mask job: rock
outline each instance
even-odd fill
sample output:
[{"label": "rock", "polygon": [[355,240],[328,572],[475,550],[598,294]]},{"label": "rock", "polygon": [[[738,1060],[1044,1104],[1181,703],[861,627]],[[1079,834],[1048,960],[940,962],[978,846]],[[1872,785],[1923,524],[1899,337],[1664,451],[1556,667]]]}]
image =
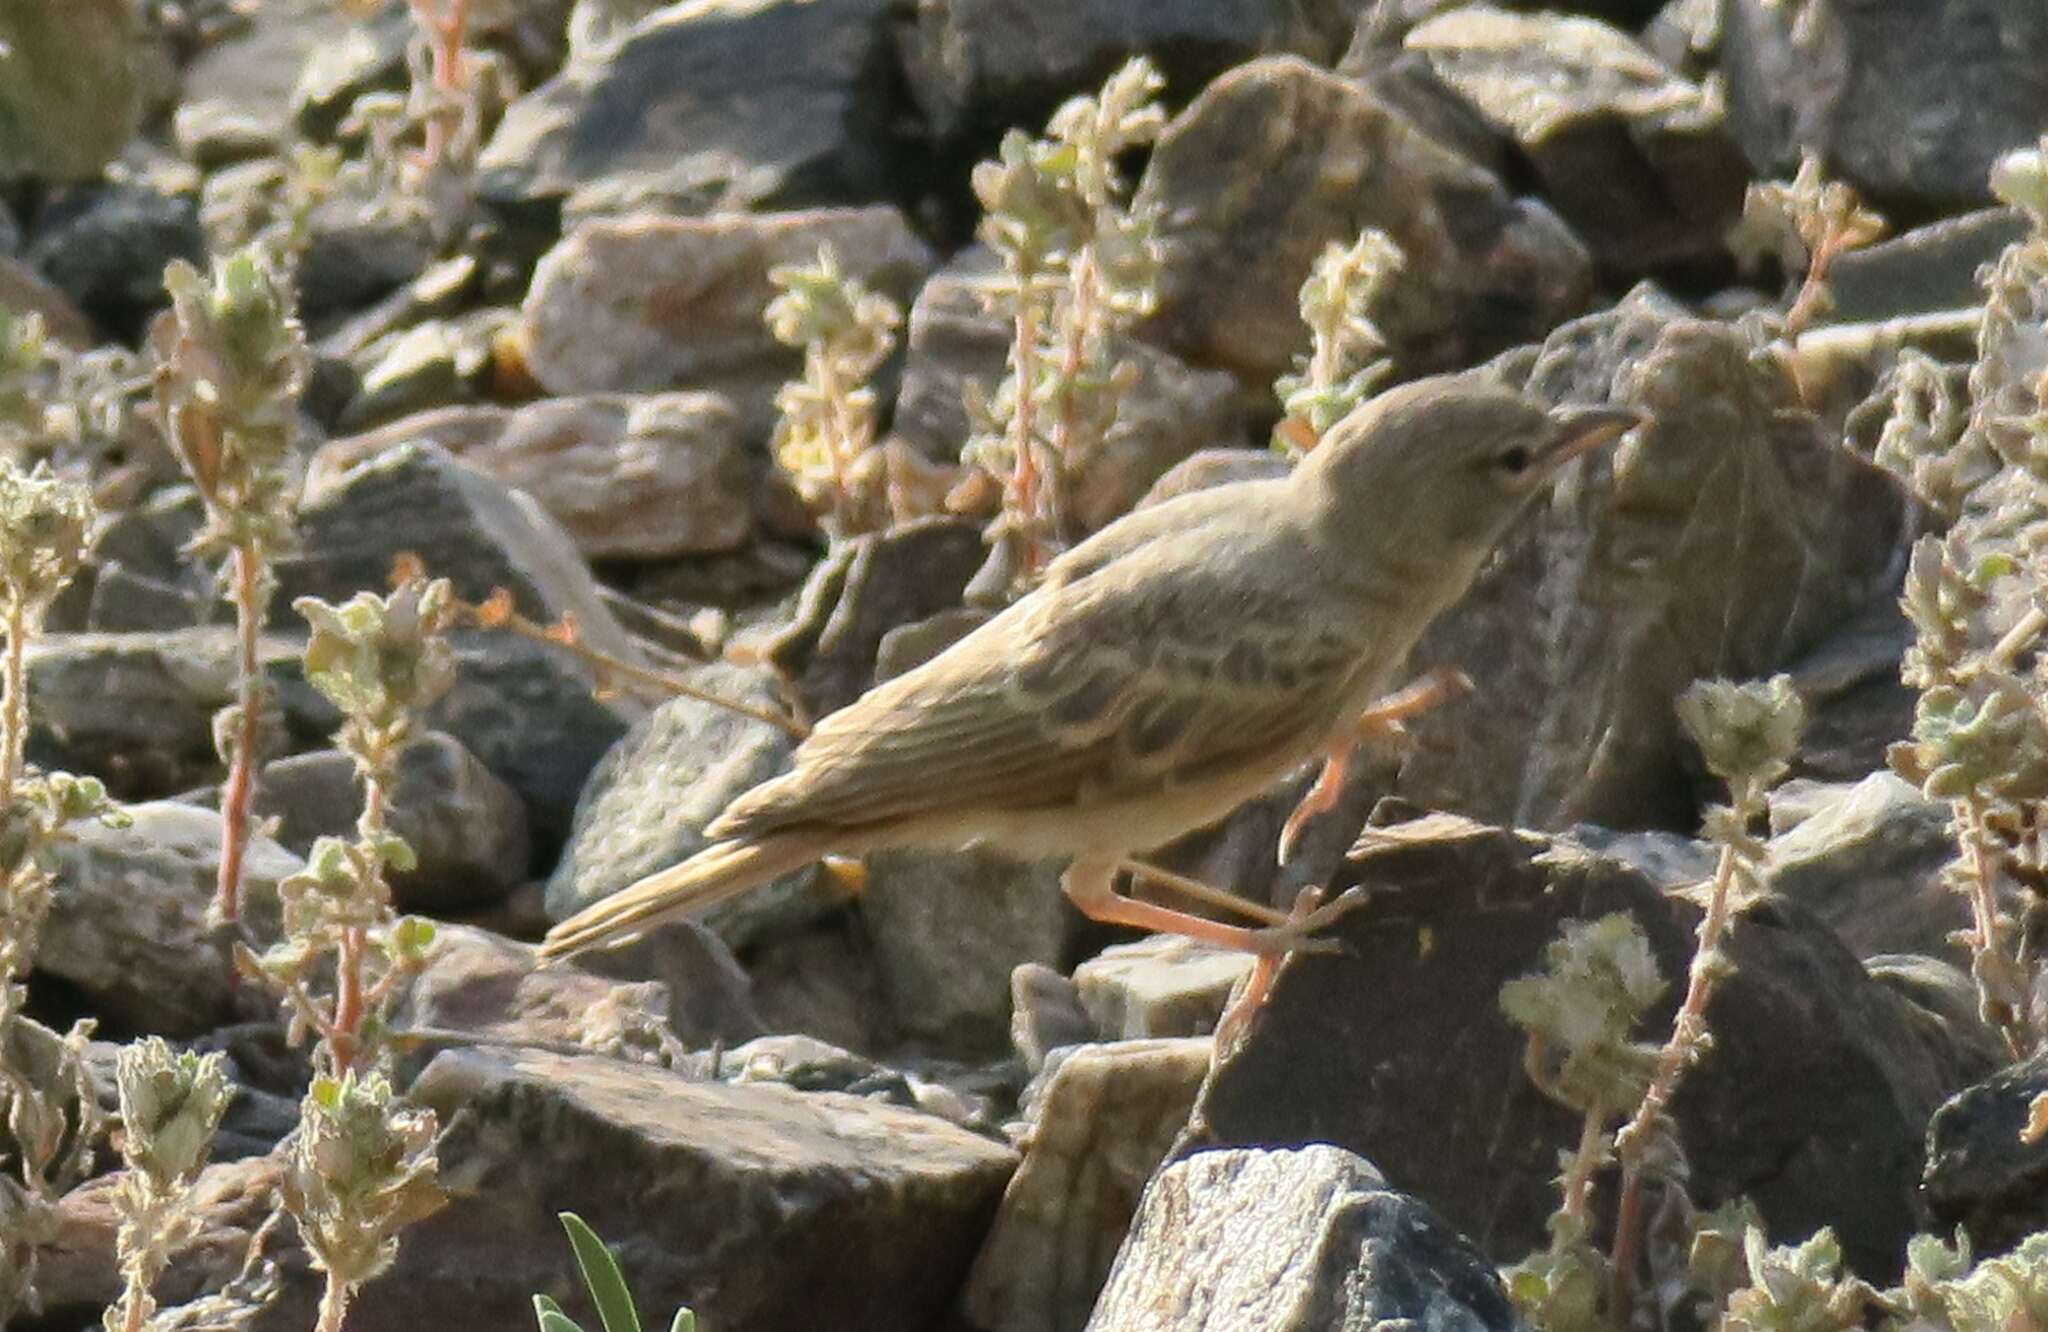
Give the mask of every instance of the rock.
[{"label": "rock", "polygon": [[687,1302],[706,1326],[741,1332],[815,1326],[856,1331],[932,1326],[952,1300],[1015,1159],[1013,1152],[936,1118],[840,1094],[693,1082],[671,1071],[591,1057],[457,1051],[440,1056],[414,1087],[449,1127],[439,1146],[442,1178],[457,1194],[448,1208],[409,1232],[393,1270],[364,1289],[355,1315],[364,1328],[382,1328],[447,1309],[458,1326],[513,1327],[529,1317],[536,1292],[568,1302],[581,1286],[554,1214],[572,1209],[610,1240],[640,1307],[668,1312]]},{"label": "rock", "polygon": [[1184,1039],[1085,1045],[1067,1052],[1036,1101],[1024,1159],[1011,1179],[967,1286],[963,1306],[974,1326],[1010,1332],[1069,1332],[1084,1325],[1115,1259],[1145,1183],[1171,1149],[1209,1065],[1211,1041]]},{"label": "rock", "polygon": [[894,150],[903,118],[891,53],[890,0],[700,0],[659,9],[610,42],[579,48],[559,75],[511,106],[482,154],[479,187],[485,198],[509,209],[565,200],[574,216],[640,210],[683,214],[722,213],[887,198],[897,195],[903,168]]},{"label": "rock", "polygon": [[1727,79],[1730,125],[1758,174],[1790,177],[1802,148],[1821,152],[1831,168],[1883,207],[1920,211],[1987,202],[1989,167],[2004,152],[2033,145],[2048,122],[2048,87],[2036,75],[2048,53],[2048,9],[2008,0],[1965,0],[1932,6],[1886,4],[1872,0],[1790,9],[1771,0],[1726,0],[1722,7],[1721,67]]},{"label": "rock", "polygon": [[419,557],[430,575],[450,579],[460,597],[477,604],[503,586],[520,612],[544,624],[571,616],[583,643],[615,657],[636,661],[637,651],[601,599],[589,570],[566,534],[532,498],[463,463],[431,444],[404,444],[343,471],[314,477],[303,494],[299,511],[302,549],[277,564],[280,603],[308,594],[339,603],[363,589],[387,586],[394,559],[404,553]]},{"label": "rock", "polygon": [[100,340],[91,317],[78,308],[67,295],[44,279],[32,266],[10,255],[0,256],[0,305],[17,312],[38,314],[43,318],[46,334],[56,343],[74,350],[88,350]]},{"label": "rock", "polygon": [[[152,802],[128,806],[133,825],[122,830],[83,824],[53,854],[58,887],[37,955],[37,971],[61,979],[85,995],[94,1013],[122,1030],[178,1036],[199,1033],[219,1024],[227,1014],[235,991],[227,949],[205,921],[218,876],[221,824],[219,814],[183,803]],[[303,862],[268,838],[253,837],[245,857],[243,886],[250,922],[260,933],[275,928],[276,883],[299,870]]]},{"label": "rock", "polygon": [[1943,957],[1955,951],[1947,936],[1970,924],[1965,900],[1941,884],[1941,871],[1957,854],[1947,806],[1926,800],[1917,789],[1888,772],[1877,772],[1855,785],[1833,784],[1819,792],[1813,812],[1795,827],[1771,840],[1768,881],[1773,890],[1795,900],[1833,927],[1858,957],[1884,953],[1917,953]]},{"label": "rock", "polygon": [[1983,1019],[1979,992],[1967,971],[1952,962],[1914,954],[1885,954],[1864,958],[1864,969],[1871,978],[1906,1000],[1912,1007],[1911,1019],[1936,1047],[1957,1050],[1959,1066],[1980,1069],[1997,1069],[2011,1058],[2003,1037]]},{"label": "rock", "polygon": [[847,705],[873,685],[881,642],[891,630],[958,607],[966,586],[985,558],[981,534],[973,524],[954,518],[926,518],[836,544],[815,567],[800,596],[793,622],[778,632],[763,651],[778,669],[795,679],[802,698],[820,717]]},{"label": "rock", "polygon": [[217,99],[182,104],[175,111],[172,128],[172,141],[180,155],[203,170],[210,171],[279,152],[284,145],[271,118]]},{"label": "rock", "polygon": [[1541,333],[1582,307],[1590,294],[1590,265],[1584,247],[1540,204],[1512,199],[1496,179],[1445,149],[1361,86],[1291,57],[1256,60],[1219,78],[1167,126],[1137,191],[1136,205],[1160,209],[1163,252],[1158,311],[1146,334],[1197,366],[1230,370],[1254,401],[1270,403],[1272,382],[1309,343],[1297,307],[1298,290],[1316,256],[1331,242],[1350,243],[1364,226],[1380,227],[1401,245],[1408,259],[1378,318],[1403,369],[1423,370],[1462,364]]},{"label": "rock", "polygon": [[1081,918],[1059,890],[1060,862],[1023,863],[992,851],[943,852],[907,849],[879,852],[866,858],[866,879],[857,901],[882,983],[900,1030],[920,1042],[959,1056],[996,1055],[1008,1048],[1011,1016],[1010,975],[1021,963],[1060,964],[1074,945]]},{"label": "rock", "polygon": [[1078,998],[1102,1040],[1117,1041],[1208,1035],[1215,1029],[1234,986],[1251,972],[1252,957],[1173,936],[1153,935],[1134,943],[1111,946],[1074,970]]},{"label": "rock", "polygon": [[1752,359],[1746,338],[1730,326],[1688,318],[1643,288],[1613,310],[1561,327],[1533,359],[1505,358],[1498,372],[1542,401],[1610,402],[1642,409],[1649,422],[1619,448],[1572,465],[1549,499],[1521,522],[1466,598],[1432,625],[1409,665],[1415,673],[1440,664],[1469,668],[1480,686],[1473,695],[1416,720],[1397,790],[1417,803],[1543,828],[1585,821],[1616,828],[1693,827],[1695,752],[1679,732],[1672,700],[1697,677],[1759,678],[1799,659],[1863,607],[1894,595],[1893,548],[1900,535],[1900,498],[1887,478],[1845,454],[1834,435],[1800,407],[1784,376]]},{"label": "rock", "polygon": [[884,682],[927,662],[958,642],[994,615],[984,608],[963,606],[896,627],[885,634],[877,648],[874,674],[876,683]]},{"label": "rock", "polygon": [[[1103,447],[1084,466],[1069,502],[1075,523],[1085,534],[1128,512],[1160,476],[1199,448],[1243,444],[1245,435],[1234,379],[1226,373],[1196,370],[1174,356],[1130,339],[1120,339],[1116,354],[1135,368],[1135,378]],[[989,251],[977,246],[933,276],[920,291],[910,313],[905,366],[892,433],[935,461],[955,462],[972,430],[962,392],[971,379],[992,393],[1003,376],[1011,337],[1009,321],[988,311],[981,300],[996,280],[997,268]]]},{"label": "rock", "polygon": [[747,968],[756,1007],[769,1031],[810,1035],[847,1050],[873,1054],[902,1047],[892,1008],[884,994],[870,940],[848,905],[802,930],[763,941],[747,953]]},{"label": "rock", "polygon": [[[1437,815],[1369,834],[1354,865],[1331,886],[1371,885],[1372,901],[1330,927],[1344,954],[1300,955],[1281,966],[1269,1002],[1240,1046],[1217,1063],[1177,1155],[1226,1147],[1326,1142],[1365,1155],[1501,1261],[1543,1245],[1559,1150],[1577,1140],[1578,1117],[1540,1096],[1521,1071],[1522,1038],[1498,1007],[1500,985],[1536,969],[1562,922],[1627,910],[1647,933],[1668,987],[1642,1035],[1661,1042],[1676,1006],[1700,908],[1663,893],[1634,869],[1559,841]],[[1914,1006],[1868,976],[1830,930],[1790,901],[1770,897],[1736,918],[1726,946],[1735,967],[1707,1010],[1714,1053],[1685,1076],[1672,1103],[1697,1202],[1710,1207],[1746,1193],[1760,1208],[1774,1241],[1793,1240],[1832,1224],[1851,1265],[1873,1280],[1891,1280],[1914,1225],[1923,1125],[1936,1104],[1982,1071],[1963,1051],[1929,1031]]]},{"label": "rock", "polygon": [[[32,702],[29,758],[37,765],[99,776],[119,799],[132,800],[171,795],[218,778],[219,763],[212,741],[211,715],[233,697],[235,650],[233,629],[222,627],[158,633],[64,635],[45,639],[30,647],[29,676]],[[296,674],[296,647],[280,638],[265,637],[259,648],[265,672],[275,682]],[[297,733],[311,740],[323,733],[308,725]]]},{"label": "rock", "polygon": [[12,182],[31,176],[53,181],[90,179],[123,149],[138,125],[139,12],[126,0],[75,0],[63,5],[10,5],[0,15],[0,180]]},{"label": "rock", "polygon": [[2048,1143],[2024,1137],[2035,1098],[2048,1093],[2048,1055],[2039,1054],[1957,1094],[1940,1107],[1928,1124],[1924,1196],[1938,1234],[1965,1228],[1977,1254],[2001,1253],[2048,1224]]},{"label": "rock", "polygon": [[314,142],[335,140],[357,99],[372,92],[404,92],[407,85],[407,48],[415,29],[407,14],[397,6],[380,4],[331,40],[323,42],[293,66],[297,76],[286,100],[294,127]]},{"label": "rock", "polygon": [[1824,781],[1851,782],[1885,766],[1888,746],[1910,734],[1918,695],[1899,679],[1899,664],[1915,633],[1895,601],[1882,597],[1829,635],[1813,650],[1786,668],[1806,705],[1807,722],[1792,764],[1796,775]]},{"label": "rock", "polygon": [[319,52],[350,42],[359,25],[329,0],[266,0],[265,4],[247,13],[245,23],[197,53],[185,69],[186,107],[249,122],[274,143],[283,143],[291,130],[290,109],[294,87],[304,66]]},{"label": "rock", "polygon": [[1182,102],[1228,68],[1262,54],[1287,51],[1309,55],[1328,54],[1297,0],[1190,0],[1164,5],[1145,0],[927,0],[917,6],[915,26],[904,43],[904,60],[919,107],[937,137],[987,144],[1011,126],[1038,125],[1067,97],[1094,91],[1109,74],[1134,55],[1146,54],[1164,74],[1169,95]]},{"label": "rock", "polygon": [[[397,1028],[436,1032],[429,1052],[450,1043],[590,1050],[595,1053],[661,1052],[655,1029],[666,1033],[670,1050],[746,1039],[758,1033],[760,1024],[748,1005],[745,978],[728,955],[702,954],[708,965],[694,975],[625,982],[577,965],[539,967],[535,947],[462,925],[440,927],[429,966],[411,984],[393,1018]],[[686,993],[671,988],[677,980],[690,987]],[[622,1031],[621,1016],[631,1023]]]},{"label": "rock", "polygon": [[1603,268],[1632,273],[1675,262],[1726,263],[1725,231],[1740,216],[1749,168],[1728,132],[1719,100],[1673,73],[1624,33],[1589,18],[1553,13],[1526,15],[1480,4],[1438,15],[1408,32],[1405,47],[1426,57],[1437,75],[1526,153],[1548,200],[1586,241]]},{"label": "rock", "polygon": [[1286,459],[1270,451],[1245,448],[1221,448],[1201,450],[1162,475],[1136,507],[1149,508],[1173,498],[1219,485],[1250,480],[1271,479],[1286,475],[1292,466]]},{"label": "rock", "polygon": [[1866,248],[1843,254],[1830,270],[1827,284],[1832,304],[1825,317],[1831,323],[1854,323],[1977,306],[1984,300],[1978,271],[2027,234],[2026,222],[2016,209],[1996,207],[1930,223]]},{"label": "rock", "polygon": [[494,373],[494,339],[515,322],[516,316],[504,310],[483,310],[455,320],[430,319],[368,345],[355,366],[359,372],[356,390],[335,424],[343,432],[361,432],[406,416],[475,402],[488,390]]},{"label": "rock", "polygon": [[715,932],[692,920],[668,923],[633,943],[585,953],[572,960],[575,969],[623,983],[652,982],[664,988],[667,1024],[684,1046],[699,1050],[715,1045],[729,1047],[752,1039],[770,1029],[758,1012],[749,975]]},{"label": "rock", "polygon": [[[653,711],[604,757],[580,797],[569,841],[548,885],[547,909],[557,921],[626,887],[643,876],[679,863],[709,844],[702,831],[737,796],[786,769],[796,739],[784,729],[696,699],[676,698]],[[808,866],[705,912],[704,922],[734,948],[813,919],[836,899]],[[758,707],[776,707],[772,692],[760,680],[731,668],[717,668],[698,675],[700,687]]]},{"label": "rock", "polygon": [[761,462],[742,445],[736,411],[726,399],[712,393],[677,393],[635,397],[611,394],[545,400],[517,408],[478,406],[448,408],[402,419],[368,433],[328,443],[314,458],[315,474],[342,472],[407,440],[428,440],[470,465],[531,496],[568,532],[587,559],[651,559],[736,550],[753,530],[752,493]]},{"label": "rock", "polygon": [[1098,1027],[1082,1005],[1076,983],[1050,966],[1027,962],[1014,969],[1011,978],[1012,1013],[1011,1034],[1013,1047],[1029,1075],[1036,1078],[1059,1050],[1100,1040]]},{"label": "rock", "polygon": [[149,316],[169,302],[163,291],[163,271],[174,258],[203,264],[206,251],[195,195],[168,191],[150,179],[116,179],[66,190],[37,212],[28,258],[50,282],[102,326],[128,339],[138,335]]},{"label": "rock", "polygon": [[1225,1332],[1254,1327],[1280,1332],[1361,1332],[1394,1324],[1455,1332],[1509,1332],[1522,1326],[1488,1260],[1414,1197],[1394,1190],[1369,1162],[1334,1146],[1317,1144],[1293,1150],[1216,1150],[1170,1164],[1147,1187],[1134,1225],[1087,1327],[1103,1332]]},{"label": "rock", "polygon": [[[399,757],[397,781],[387,793],[387,817],[392,831],[405,839],[419,861],[415,869],[390,875],[398,910],[442,914],[486,907],[504,897],[528,875],[532,847],[524,808],[517,795],[454,737],[429,730],[407,745]],[[353,837],[362,795],[352,759],[337,750],[325,750],[289,757],[264,766],[253,807],[259,816],[279,819],[274,838],[293,854],[305,855],[319,836]],[[218,789],[205,793],[204,804],[218,807]]]},{"label": "rock", "polygon": [[[683,388],[722,392],[738,407],[746,436],[765,438],[775,419],[773,400],[777,387],[800,372],[801,354],[775,341],[762,318],[776,291],[767,274],[777,265],[814,263],[821,243],[831,245],[848,275],[905,303],[934,263],[931,252],[893,208],[876,207],[685,220],[645,216],[589,222],[577,227],[540,262],[524,304],[524,334],[530,371],[547,392],[555,396],[615,392],[651,393]],[[824,10],[827,4],[781,6],[793,10]]]}]

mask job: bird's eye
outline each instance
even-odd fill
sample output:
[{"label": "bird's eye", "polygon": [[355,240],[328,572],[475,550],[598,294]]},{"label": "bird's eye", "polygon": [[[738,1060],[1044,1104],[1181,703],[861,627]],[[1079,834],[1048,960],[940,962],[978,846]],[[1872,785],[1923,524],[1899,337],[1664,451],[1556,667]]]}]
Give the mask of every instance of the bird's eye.
[{"label": "bird's eye", "polygon": [[1533,455],[1528,447],[1516,444],[1496,456],[1495,463],[1501,470],[1510,475],[1518,475],[1527,470],[1533,460]]}]

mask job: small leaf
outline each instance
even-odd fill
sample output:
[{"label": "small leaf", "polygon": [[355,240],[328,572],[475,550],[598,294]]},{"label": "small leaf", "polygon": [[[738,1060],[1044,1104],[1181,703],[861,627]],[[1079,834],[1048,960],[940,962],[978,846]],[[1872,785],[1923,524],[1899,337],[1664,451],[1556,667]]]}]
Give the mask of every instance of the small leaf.
[{"label": "small leaf", "polygon": [[583,1332],[579,1325],[569,1319],[557,1303],[547,1296],[538,1294],[533,1297],[535,1313],[540,1332]]},{"label": "small leaf", "polygon": [[671,1326],[670,1332],[696,1332],[697,1325],[694,1313],[689,1308],[681,1308],[677,1312]]},{"label": "small leaf", "polygon": [[596,1305],[605,1332],[641,1332],[637,1312],[616,1262],[603,1242],[589,1226],[574,1213],[559,1213],[559,1219],[569,1237],[592,1302]]}]

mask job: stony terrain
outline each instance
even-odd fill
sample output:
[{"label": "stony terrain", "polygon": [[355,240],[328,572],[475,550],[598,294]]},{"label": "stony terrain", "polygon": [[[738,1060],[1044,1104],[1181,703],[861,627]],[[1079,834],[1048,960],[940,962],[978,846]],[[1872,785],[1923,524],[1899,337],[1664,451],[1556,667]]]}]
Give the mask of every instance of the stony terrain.
[{"label": "stony terrain", "polygon": [[[1274,380],[1306,346],[1297,293],[1323,247],[1377,226],[1408,255],[1382,322],[1398,376],[1483,365],[1541,399],[1625,403],[1649,419],[1623,454],[1575,469],[1425,642],[1413,667],[1463,666],[1477,693],[1418,721],[1407,751],[1374,758],[1284,871],[1274,841],[1310,774],[1169,851],[1163,863],[1284,906],[1304,883],[1377,889],[1336,931],[1347,953],[1291,960],[1247,1039],[1218,1059],[1210,1035],[1248,960],[1091,926],[1057,892],[1058,866],[910,852],[873,857],[860,884],[809,870],[622,951],[539,971],[531,947],[550,922],[692,852],[728,800],[787,765],[793,737],[770,723],[613,679],[553,645],[471,628],[455,633],[456,681],[405,758],[390,817],[420,858],[395,884],[399,907],[446,923],[398,1012],[400,1086],[438,1115],[445,1208],[416,1226],[349,1315],[356,1332],[529,1326],[532,1295],[579,1289],[555,1213],[573,1209],[611,1242],[651,1318],[690,1303],[708,1332],[1365,1328],[1390,1318],[1503,1332],[1523,1326],[1492,1273],[1540,1244],[1574,1117],[1535,1091],[1497,997],[1569,919],[1628,911],[1679,976],[1714,847],[1696,837],[1709,782],[1671,707],[1695,678],[1791,675],[1810,721],[1767,828],[1770,897],[1738,921],[1712,1049],[1673,1104],[1698,1201],[1751,1197],[1779,1242],[1832,1225],[1855,1272],[1892,1283],[1912,1233],[1960,1224],[1991,1248],[2048,1224],[2042,1145],[1957,1146],[2048,1084],[2048,1064],[2014,1068],[1976,1012],[1959,897],[1942,889],[1951,813],[1885,767],[1913,720],[1899,598],[1911,541],[1935,519],[1865,457],[1875,428],[1852,414],[1902,337],[1953,363],[1970,360],[1977,270],[2026,229],[1985,185],[1994,160],[2048,133],[2048,8],[2002,0],[1584,0],[1561,8],[1379,0],[476,0],[467,40],[511,97],[483,103],[457,205],[396,211],[343,190],[312,210],[298,284],[315,366],[302,404],[304,488],[263,651],[286,742],[263,776],[248,880],[257,911],[320,836],[352,826],[358,798],[331,704],[306,684],[292,598],[381,588],[402,552],[476,602],[500,587],[536,622],[572,619],[585,645],[731,694],[823,715],[960,634],[987,516],[944,512],[829,546],[770,450],[778,389],[800,367],[763,325],[772,269],[833,247],[850,272],[909,311],[901,347],[878,375],[887,437],[949,488],[970,426],[962,384],[1000,378],[1009,327],[982,304],[995,265],[976,237],[970,167],[1138,52],[1164,70],[1170,122],[1131,172],[1163,242],[1158,308],[1126,339],[1136,378],[1078,509],[1092,529],[1159,492],[1273,468]],[[40,1021],[98,1018],[96,1057],[143,1033],[226,1054],[237,1092],[158,1298],[168,1307],[226,1282],[266,1214],[308,1069],[205,922],[221,841],[213,714],[231,696],[235,638],[208,575],[180,555],[202,513],[146,417],[98,474],[111,521],[30,657],[31,763],[101,776],[135,818],[67,845],[29,994]],[[0,304],[38,312],[65,346],[135,345],[163,303],[162,272],[273,198],[299,144],[366,150],[357,104],[408,85],[408,6],[309,0],[0,0]],[[1895,237],[1839,261],[1805,392],[1757,354],[1753,325],[1797,275],[1740,261],[1729,239],[1751,182],[1790,177],[1806,147],[1892,223]],[[29,1329],[93,1327],[119,1290],[108,1172],[62,1197]],[[279,1299],[241,1327],[311,1327],[319,1286],[286,1226]]]}]

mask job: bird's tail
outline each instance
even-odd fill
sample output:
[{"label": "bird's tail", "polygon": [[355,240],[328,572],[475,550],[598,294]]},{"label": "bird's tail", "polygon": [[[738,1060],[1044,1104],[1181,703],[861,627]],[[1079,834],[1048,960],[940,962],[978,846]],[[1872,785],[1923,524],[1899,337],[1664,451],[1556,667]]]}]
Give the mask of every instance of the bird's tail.
[{"label": "bird's tail", "polygon": [[663,923],[705,910],[822,857],[830,847],[825,839],[813,832],[790,830],[751,840],[737,840],[715,843],[680,864],[644,878],[552,927],[540,949],[543,962],[567,957],[602,944],[625,941]]}]

